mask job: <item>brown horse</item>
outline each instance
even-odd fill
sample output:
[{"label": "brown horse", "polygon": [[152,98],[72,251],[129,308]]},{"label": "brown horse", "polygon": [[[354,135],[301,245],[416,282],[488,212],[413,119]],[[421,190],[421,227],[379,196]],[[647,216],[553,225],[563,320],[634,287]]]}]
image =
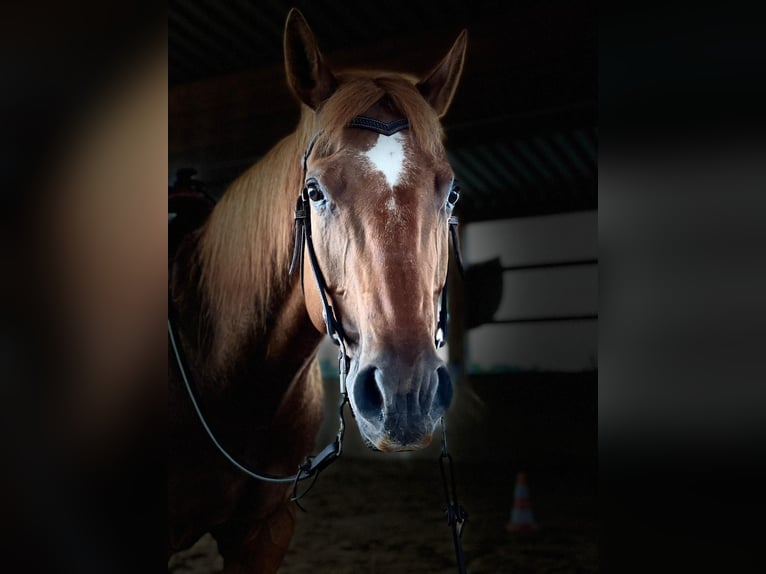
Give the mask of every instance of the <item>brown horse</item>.
[{"label": "brown horse", "polygon": [[[201,229],[188,236],[172,262],[171,303],[177,316],[176,330],[207,417],[221,442],[249,467],[273,474],[289,475],[313,448],[320,421],[322,390],[315,354],[325,329],[320,298],[307,257],[302,285],[299,273],[287,274],[293,246],[293,209],[300,190],[307,189],[317,262],[327,282],[327,293],[343,330],[350,363],[346,386],[360,432],[370,446],[381,451],[420,449],[429,444],[436,423],[449,406],[453,389],[445,366],[436,353],[434,336],[448,265],[450,199],[453,177],[442,142],[440,119],[447,111],[461,75],[467,38],[463,31],[445,58],[422,79],[391,72],[333,72],[326,64],[302,15],[293,9],[287,18],[284,40],[288,84],[303,105],[299,127],[230,186]],[[208,530],[215,535],[228,572],[275,572],[279,566],[292,536],[295,510],[288,500],[289,485],[266,484],[250,479],[231,466],[211,445],[188,402],[172,353],[170,357],[171,439],[169,462],[169,551],[187,547]],[[348,125],[360,114],[384,124],[406,119],[408,127],[390,135]],[[303,173],[300,158],[312,144]]]}]

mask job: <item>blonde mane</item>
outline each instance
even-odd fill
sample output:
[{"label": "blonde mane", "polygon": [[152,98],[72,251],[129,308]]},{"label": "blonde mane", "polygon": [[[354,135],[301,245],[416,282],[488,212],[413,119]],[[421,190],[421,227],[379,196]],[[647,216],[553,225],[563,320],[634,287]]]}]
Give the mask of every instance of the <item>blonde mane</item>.
[{"label": "blonde mane", "polygon": [[213,211],[200,236],[199,256],[202,272],[200,287],[204,295],[205,313],[212,323],[213,351],[218,361],[224,361],[235,349],[229,344],[236,341],[241,344],[249,329],[260,335],[267,331],[272,313],[289,285],[288,269],[293,243],[293,209],[302,184],[300,161],[311,136],[321,130],[315,149],[321,155],[329,154],[340,139],[340,134],[353,117],[364,113],[377,103],[385,99],[387,105],[409,120],[411,134],[416,146],[432,155],[443,153],[443,131],[437,116],[415,87],[415,77],[388,72],[350,71],[337,75],[340,85],[316,114],[305,105],[296,131],[282,140],[265,156],[231,184]]}]

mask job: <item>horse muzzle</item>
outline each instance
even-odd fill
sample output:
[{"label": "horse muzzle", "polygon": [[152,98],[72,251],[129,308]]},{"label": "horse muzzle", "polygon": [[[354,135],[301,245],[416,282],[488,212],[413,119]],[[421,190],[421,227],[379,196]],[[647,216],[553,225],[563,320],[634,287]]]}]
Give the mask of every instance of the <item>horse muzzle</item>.
[{"label": "horse muzzle", "polygon": [[380,356],[373,360],[360,362],[352,366],[348,384],[349,396],[361,435],[371,448],[385,452],[417,450],[427,447],[430,443],[434,428],[451,403],[453,392],[452,382],[445,364],[433,353],[432,357],[408,365],[394,359]]}]

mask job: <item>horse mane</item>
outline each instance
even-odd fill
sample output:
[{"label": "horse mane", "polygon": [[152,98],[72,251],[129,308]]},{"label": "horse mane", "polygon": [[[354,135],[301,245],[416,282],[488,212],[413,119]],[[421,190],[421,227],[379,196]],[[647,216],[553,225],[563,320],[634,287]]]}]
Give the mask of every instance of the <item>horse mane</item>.
[{"label": "horse mane", "polygon": [[204,314],[211,323],[215,363],[222,364],[236,350],[230,342],[244,343],[244,335],[254,328],[257,335],[267,331],[278,296],[286,294],[289,283],[288,271],[293,242],[292,218],[296,199],[302,185],[300,161],[311,136],[321,130],[315,145],[316,154],[328,155],[340,139],[341,132],[355,116],[363,114],[378,102],[409,120],[409,129],[415,146],[432,155],[443,153],[443,130],[436,114],[415,88],[416,78],[404,74],[355,70],[337,74],[340,86],[316,113],[304,105],[296,131],[284,138],[260,160],[229,186],[213,211],[201,233],[198,253],[201,270],[200,287],[204,295]]},{"label": "horse mane", "polygon": [[292,211],[300,186],[300,160],[299,141],[303,139],[298,132],[280,141],[275,147],[229,186],[214,209],[201,233],[199,247],[199,258],[201,270],[200,287],[203,293],[203,314],[210,323],[215,363],[222,364],[235,350],[229,343],[235,341],[242,343],[242,336],[255,326],[256,334],[265,330],[272,301],[287,288],[289,258],[292,245]]}]

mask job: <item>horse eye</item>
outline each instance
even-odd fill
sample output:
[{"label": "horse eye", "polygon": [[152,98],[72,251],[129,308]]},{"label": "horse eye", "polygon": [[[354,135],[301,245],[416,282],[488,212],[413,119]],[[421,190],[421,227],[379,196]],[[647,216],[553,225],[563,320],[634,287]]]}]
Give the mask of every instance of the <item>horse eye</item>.
[{"label": "horse eye", "polygon": [[306,188],[309,199],[313,202],[318,202],[324,199],[324,195],[320,189],[318,184],[314,179],[306,183]]},{"label": "horse eye", "polygon": [[447,199],[447,203],[450,208],[454,207],[459,199],[460,195],[459,191],[460,191],[459,185],[455,184],[450,191]]}]

